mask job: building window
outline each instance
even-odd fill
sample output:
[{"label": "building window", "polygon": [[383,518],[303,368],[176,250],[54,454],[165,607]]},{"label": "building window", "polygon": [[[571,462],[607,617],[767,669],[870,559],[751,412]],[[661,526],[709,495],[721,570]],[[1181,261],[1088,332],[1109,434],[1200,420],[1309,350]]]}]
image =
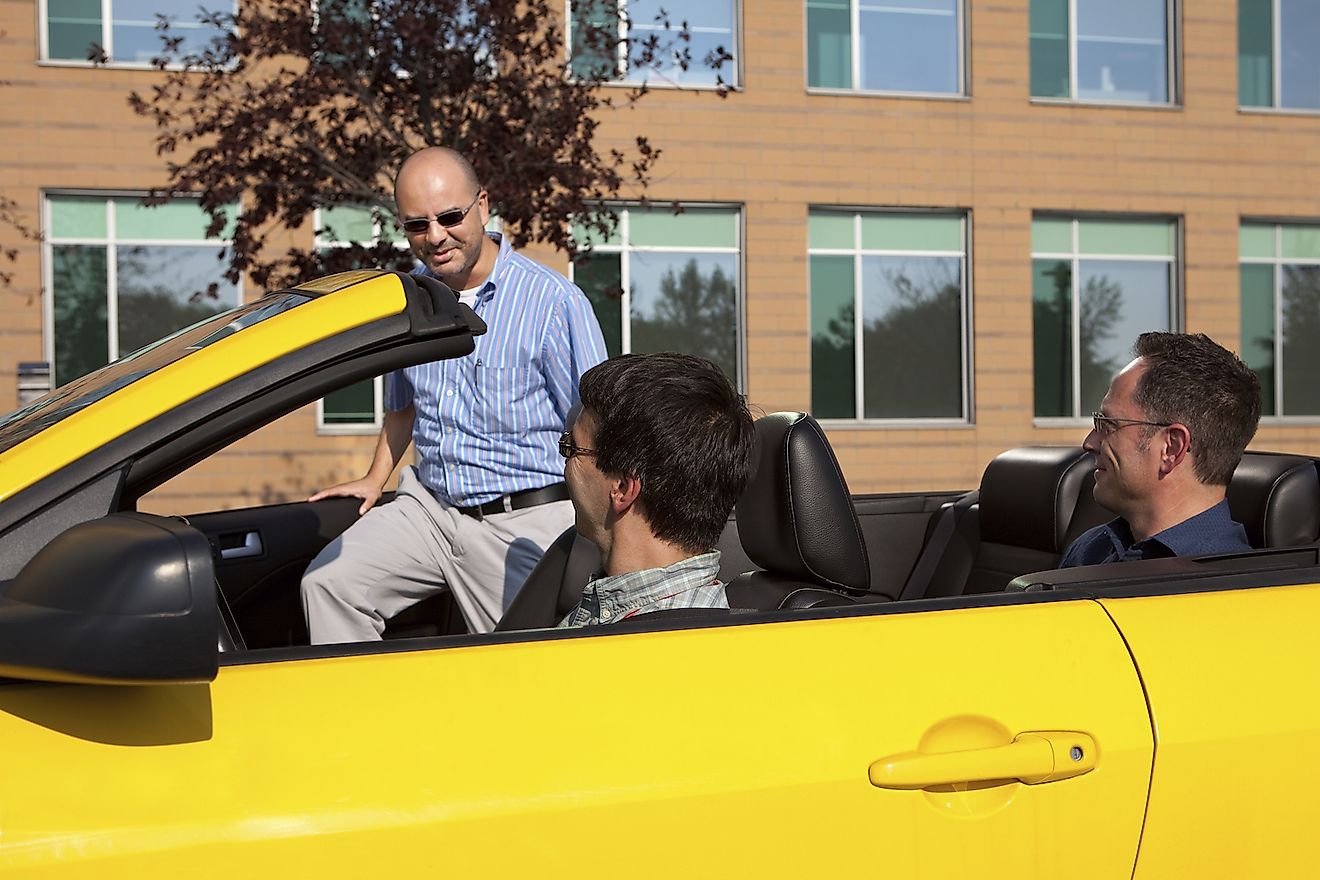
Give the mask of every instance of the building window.
[{"label": "building window", "polygon": [[811,210],[808,225],[810,296],[812,412],[817,418],[887,420],[921,419],[964,420],[969,419],[967,225],[964,213]]},{"label": "building window", "polygon": [[1177,321],[1177,222],[1169,219],[1082,219],[1037,215],[1032,223],[1033,293],[1034,413],[1037,418],[1081,418],[1098,408],[1114,374],[1129,361],[1136,336],[1145,331],[1172,331]]},{"label": "building window", "polygon": [[224,32],[200,20],[201,8],[195,0],[40,0],[42,32],[42,59],[58,61],[88,62],[100,46],[112,64],[148,65],[163,52],[161,36],[157,29],[158,17],[163,16],[170,21],[169,35],[181,39],[179,54],[199,52],[215,37]]},{"label": "building window", "polygon": [[1320,58],[1315,48],[1320,42],[1320,6],[1312,0],[1238,0],[1239,106],[1311,110],[1320,110]]},{"label": "building window", "polygon": [[1033,97],[1121,103],[1171,103],[1174,62],[1174,0],[1031,0],[1029,17],[1031,93]]},{"label": "building window", "polygon": [[[736,0],[570,0],[569,37],[572,71],[579,77],[658,85],[716,85],[718,80],[736,86],[738,49]],[[642,61],[648,45],[655,47],[656,56],[649,65]],[[717,70],[707,62],[707,57],[724,59]],[[680,39],[680,30],[685,27],[687,39]]]},{"label": "building window", "polygon": [[964,24],[962,0],[889,0],[880,4],[851,0],[806,0],[808,87],[914,94],[962,94],[964,78],[963,69]]},{"label": "building window", "polygon": [[1240,228],[1240,267],[1241,351],[1243,360],[1259,375],[1264,416],[1320,416],[1320,386],[1315,377],[1320,374],[1320,225],[1243,223]]},{"label": "building window", "polygon": [[668,209],[631,207],[617,209],[617,227],[609,240],[594,240],[579,228],[576,240],[592,245],[590,253],[573,265],[573,280],[586,292],[601,326],[609,354],[677,351],[700,355],[714,361],[741,388],[740,319],[740,211],[734,207],[686,207],[677,215]]},{"label": "building window", "polygon": [[[398,225],[390,218],[363,206],[343,205],[316,210],[314,218],[316,237],[315,244],[318,249],[332,249],[354,245],[373,246],[383,241],[394,243],[401,250],[407,250],[408,246]],[[382,422],[382,378],[376,377],[357,382],[326,395],[317,403],[317,428],[324,433],[368,433],[379,429]]]},{"label": "building window", "polygon": [[48,291],[47,356],[54,368],[53,385],[62,385],[172,333],[240,303],[239,286],[224,279],[226,238],[206,236],[208,218],[194,199],[180,197],[157,207],[143,207],[140,196],[51,195],[45,197],[44,238],[45,287]]}]

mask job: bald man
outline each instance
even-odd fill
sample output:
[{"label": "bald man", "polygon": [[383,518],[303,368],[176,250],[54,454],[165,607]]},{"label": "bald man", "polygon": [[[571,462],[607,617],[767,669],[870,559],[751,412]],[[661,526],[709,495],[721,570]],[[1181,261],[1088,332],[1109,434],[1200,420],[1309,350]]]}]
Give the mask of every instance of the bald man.
[{"label": "bald man", "polygon": [[[475,350],[465,358],[418,365],[386,376],[383,425],[371,466],[363,478],[320,491],[309,500],[340,496],[361,498],[361,519],[319,553],[302,578],[302,596],[312,644],[364,641],[381,638],[387,619],[439,590],[451,590],[471,632],[491,631],[550,542],[574,522],[557,441],[577,400],[578,379],[606,356],[601,330],[583,292],[561,275],[514,252],[501,236],[484,230],[490,215],[489,199],[469,161],[452,150],[432,146],[406,159],[395,180],[395,206],[421,273],[443,281],[486,322],[489,331],[475,340]],[[416,464],[403,469],[394,504],[375,506],[411,440]]]}]

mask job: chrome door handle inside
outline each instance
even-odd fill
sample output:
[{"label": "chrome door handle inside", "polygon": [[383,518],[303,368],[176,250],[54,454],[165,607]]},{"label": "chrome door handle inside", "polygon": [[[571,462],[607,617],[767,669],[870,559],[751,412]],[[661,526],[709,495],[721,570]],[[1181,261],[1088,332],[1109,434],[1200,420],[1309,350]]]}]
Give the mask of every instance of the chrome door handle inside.
[{"label": "chrome door handle inside", "polygon": [[1015,780],[1028,784],[1039,784],[1083,775],[1096,767],[1098,756],[1094,739],[1085,733],[1062,731],[1034,731],[1021,733],[1009,744],[990,748],[938,753],[906,752],[883,758],[871,764],[868,773],[871,783],[879,788],[909,790],[960,783]]},{"label": "chrome door handle inside", "polygon": [[[254,530],[243,533],[233,533],[220,536],[219,540],[221,545],[220,555],[223,560],[253,557],[261,555],[264,549],[260,534]],[[241,544],[234,544],[235,539],[241,539]],[[223,546],[228,543],[232,546]]]}]

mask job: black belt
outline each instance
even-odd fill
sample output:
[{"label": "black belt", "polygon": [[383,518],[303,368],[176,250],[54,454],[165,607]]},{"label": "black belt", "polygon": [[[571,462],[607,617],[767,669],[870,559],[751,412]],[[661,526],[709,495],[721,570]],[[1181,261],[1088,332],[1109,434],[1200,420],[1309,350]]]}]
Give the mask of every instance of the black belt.
[{"label": "black belt", "polygon": [[464,507],[455,507],[460,513],[481,520],[487,515],[498,514],[568,499],[569,495],[566,484],[561,482],[537,489],[523,491],[509,494],[478,506]]}]

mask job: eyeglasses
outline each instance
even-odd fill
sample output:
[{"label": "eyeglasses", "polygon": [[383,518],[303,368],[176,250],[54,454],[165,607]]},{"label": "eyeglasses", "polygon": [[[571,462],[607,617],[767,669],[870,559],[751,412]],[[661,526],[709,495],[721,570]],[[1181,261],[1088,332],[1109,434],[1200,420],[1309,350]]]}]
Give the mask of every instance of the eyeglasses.
[{"label": "eyeglasses", "polygon": [[409,234],[424,234],[429,230],[432,220],[447,228],[455,227],[460,224],[475,206],[480,198],[483,191],[479,190],[471,203],[464,209],[454,209],[440,213],[433,218],[425,217],[407,219],[402,221],[402,228]]},{"label": "eyeglasses", "polygon": [[570,432],[565,432],[560,435],[558,448],[560,454],[566,461],[578,455],[596,455],[598,451],[578,446],[573,444]]},{"label": "eyeglasses", "polygon": [[1093,412],[1092,414],[1094,432],[1102,436],[1107,436],[1123,427],[1130,425],[1143,425],[1157,427],[1168,427],[1175,423],[1160,423],[1148,421],[1104,416],[1102,412]]}]

